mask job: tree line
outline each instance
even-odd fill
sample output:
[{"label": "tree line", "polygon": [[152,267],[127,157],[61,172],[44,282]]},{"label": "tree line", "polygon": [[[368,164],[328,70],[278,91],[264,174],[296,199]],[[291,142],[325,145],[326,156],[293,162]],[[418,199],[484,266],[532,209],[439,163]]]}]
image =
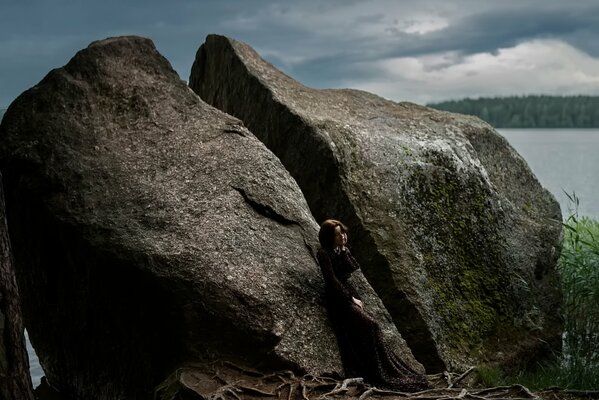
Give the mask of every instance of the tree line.
[{"label": "tree line", "polygon": [[599,96],[552,96],[532,95],[530,96],[517,96],[455,100],[428,104],[429,107],[441,110],[477,116],[497,128],[599,128]]},{"label": "tree line", "polygon": [[[599,128],[599,96],[554,96],[532,95],[530,96],[519,96],[484,98],[456,100],[427,104],[427,106],[440,110],[465,114],[474,115],[482,119],[497,128]],[[6,110],[0,109],[0,121]]]}]

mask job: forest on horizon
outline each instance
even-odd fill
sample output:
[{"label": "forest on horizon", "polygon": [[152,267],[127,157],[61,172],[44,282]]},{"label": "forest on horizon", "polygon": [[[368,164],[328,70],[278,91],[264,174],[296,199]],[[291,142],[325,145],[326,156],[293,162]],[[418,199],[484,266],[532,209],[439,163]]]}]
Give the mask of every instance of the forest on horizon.
[{"label": "forest on horizon", "polygon": [[[427,104],[428,107],[440,110],[477,116],[497,128],[599,128],[599,96],[562,96],[530,95],[529,96],[483,97],[474,99],[468,98]],[[0,109],[0,120],[1,120],[6,109]]]},{"label": "forest on horizon", "polygon": [[599,96],[557,96],[531,95],[529,96],[516,96],[454,100],[436,103],[430,103],[426,106],[441,110],[477,116],[497,128],[599,128]]}]

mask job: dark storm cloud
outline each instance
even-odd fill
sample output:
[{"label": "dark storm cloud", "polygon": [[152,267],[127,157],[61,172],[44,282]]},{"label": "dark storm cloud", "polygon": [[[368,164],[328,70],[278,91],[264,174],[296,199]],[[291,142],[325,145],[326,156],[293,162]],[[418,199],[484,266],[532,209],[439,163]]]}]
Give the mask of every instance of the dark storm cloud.
[{"label": "dark storm cloud", "polygon": [[[221,1],[175,0],[168,2],[162,0],[130,1],[107,0],[103,2],[64,0],[3,0],[0,4],[0,107],[4,107],[21,92],[39,82],[50,69],[64,65],[79,50],[93,41],[110,36],[133,34],[151,37],[159,51],[166,56],[183,79],[187,79],[196,50],[208,33],[220,33],[243,41],[254,47],[268,60],[303,83],[316,87],[336,87],[348,81],[356,81],[376,73],[371,67],[374,62],[395,57],[417,56],[452,51],[456,62],[462,57],[481,52],[491,53],[533,39],[553,38],[566,42],[593,56],[599,56],[599,2],[592,0],[569,2],[545,0],[495,1],[462,0],[458,1],[427,0],[381,1],[306,0],[299,2],[277,2],[273,0],[233,0]],[[411,33],[396,22],[411,23],[410,15],[415,12],[420,16],[429,15],[446,20],[447,27],[427,33]]]},{"label": "dark storm cloud", "polygon": [[510,47],[527,40],[545,38],[564,39],[574,46],[595,56],[599,54],[592,54],[593,46],[576,39],[578,32],[593,31],[596,36],[599,32],[599,3],[587,6],[582,9],[573,9],[569,6],[550,8],[543,8],[540,3],[530,7],[489,11],[484,13],[470,15],[456,21],[448,28],[429,34],[418,43],[411,43],[410,49],[400,49],[394,54],[388,55],[420,55],[426,53],[453,50],[466,54],[482,52],[493,52],[500,48]]},{"label": "dark storm cloud", "polygon": [[0,4],[0,108],[6,107],[18,94],[39,82],[51,69],[64,65],[79,50],[86,47],[93,41],[112,36],[135,34],[152,38],[159,51],[166,56],[183,79],[187,79],[195,53],[207,34],[214,32],[233,34],[235,30],[223,28],[223,24],[230,18],[241,15],[263,5],[266,1],[238,1],[211,2],[178,0],[170,2],[154,0],[133,2],[110,0],[99,2],[58,0],[54,1],[34,0],[17,1],[3,0]]},{"label": "dark storm cloud", "polygon": [[292,73],[317,87],[328,84],[336,86],[337,81],[355,80],[372,73],[367,66],[369,61],[398,57],[415,57],[429,54],[452,51],[456,52],[455,61],[459,61],[460,57],[482,52],[495,53],[502,48],[511,47],[523,42],[535,39],[555,39],[562,40],[594,57],[599,56],[599,2],[581,3],[575,8],[568,4],[549,6],[549,2],[537,1],[522,6],[504,9],[493,9],[480,13],[474,13],[453,20],[447,28],[421,35],[389,30],[393,38],[362,37],[358,39],[351,37],[341,39],[328,55],[311,59],[294,66]]}]

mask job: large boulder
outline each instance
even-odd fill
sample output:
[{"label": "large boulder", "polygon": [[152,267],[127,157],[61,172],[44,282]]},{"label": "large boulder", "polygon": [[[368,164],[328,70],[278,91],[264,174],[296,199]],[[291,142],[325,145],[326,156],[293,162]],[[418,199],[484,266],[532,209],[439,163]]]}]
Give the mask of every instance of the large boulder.
[{"label": "large boulder", "polygon": [[199,49],[190,76],[190,87],[210,104],[243,120],[247,127],[275,153],[299,184],[317,221],[336,216],[351,227],[350,241],[368,279],[380,296],[417,359],[431,372],[483,362],[498,362],[504,365],[532,360],[549,347],[560,345],[561,323],[557,312],[561,299],[556,270],[561,224],[560,207],[549,192],[542,188],[524,161],[492,127],[476,118],[443,112],[409,103],[395,103],[366,92],[355,90],[315,90],[298,83],[266,62],[248,45],[222,36],[210,35]]},{"label": "large boulder", "polygon": [[17,284],[11,247],[5,213],[4,192],[2,182],[2,177],[0,173],[0,400],[18,399],[27,400],[33,400],[34,396],[25,339],[19,292]]},{"label": "large boulder", "polygon": [[[204,103],[177,75],[148,38],[122,37],[92,43],[62,68],[54,70],[11,104],[0,126],[0,165],[5,176],[7,207],[27,328],[50,384],[73,398],[98,399],[149,398],[154,387],[182,362],[223,359],[260,369],[289,368],[314,374],[341,371],[340,359],[324,305],[324,284],[315,258],[317,227],[298,185],[275,156],[236,119]],[[383,320],[389,337],[412,365],[418,367],[371,287],[359,276]]]}]

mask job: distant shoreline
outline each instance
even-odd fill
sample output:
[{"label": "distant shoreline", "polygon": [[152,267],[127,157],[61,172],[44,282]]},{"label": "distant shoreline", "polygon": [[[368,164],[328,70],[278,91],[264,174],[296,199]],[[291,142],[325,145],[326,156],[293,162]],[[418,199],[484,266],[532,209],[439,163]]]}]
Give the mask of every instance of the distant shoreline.
[{"label": "distant shoreline", "polygon": [[595,178],[595,171],[599,171],[599,160],[596,156],[599,151],[599,129],[595,128],[586,129],[574,128],[561,129],[499,128],[497,130],[525,160],[543,187],[550,191],[560,204],[563,220],[567,219],[571,213],[569,209],[575,206],[569,201],[567,193],[571,195],[575,193],[580,200],[580,204],[578,209],[579,217],[585,216],[599,221],[599,208],[595,200],[599,195],[599,185]]},{"label": "distant shoreline", "polygon": [[[425,106],[444,111],[476,116],[487,122],[495,128],[508,129],[588,129],[599,128],[599,96],[585,96],[581,95],[569,96],[528,95],[524,96],[490,97],[470,98],[429,103]],[[8,107],[0,107],[0,121]]]},{"label": "distant shoreline", "polygon": [[497,128],[520,128],[524,129],[537,128],[549,129],[588,128],[599,128],[599,96],[553,96],[532,95],[528,96],[516,96],[454,100],[427,104],[428,107],[451,112],[477,116]]}]

